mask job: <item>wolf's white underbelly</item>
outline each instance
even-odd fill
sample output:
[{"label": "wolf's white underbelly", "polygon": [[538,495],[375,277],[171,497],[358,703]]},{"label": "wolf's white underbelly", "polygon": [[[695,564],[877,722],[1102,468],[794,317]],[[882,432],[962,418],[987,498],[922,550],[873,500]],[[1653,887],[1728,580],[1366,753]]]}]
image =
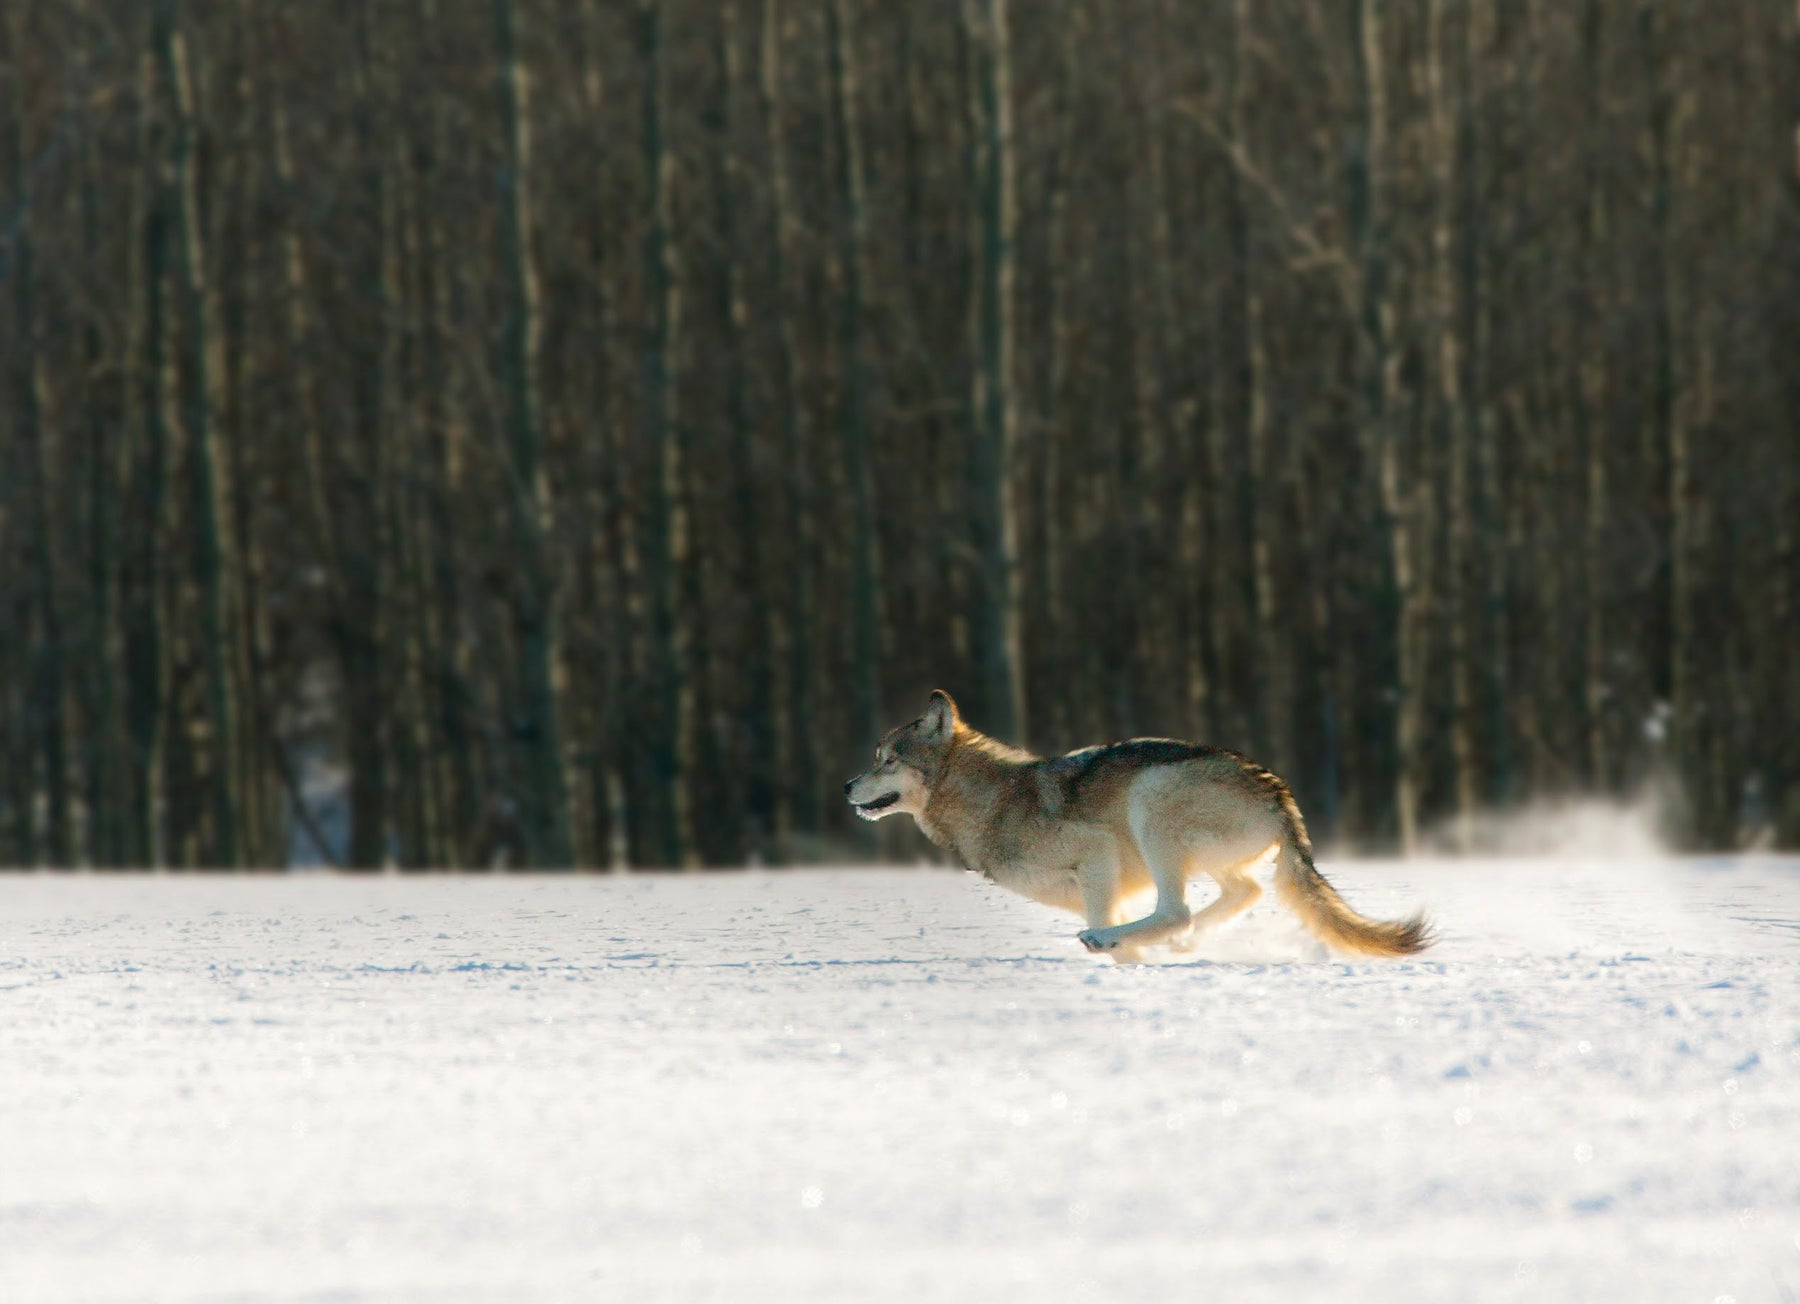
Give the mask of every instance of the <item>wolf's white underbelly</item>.
[{"label": "wolf's white underbelly", "polygon": [[1050,905],[1073,909],[1079,907],[1080,891],[1075,864],[1071,863],[1058,864],[1029,862],[1016,862],[990,867],[989,874],[995,883],[1025,897]]}]

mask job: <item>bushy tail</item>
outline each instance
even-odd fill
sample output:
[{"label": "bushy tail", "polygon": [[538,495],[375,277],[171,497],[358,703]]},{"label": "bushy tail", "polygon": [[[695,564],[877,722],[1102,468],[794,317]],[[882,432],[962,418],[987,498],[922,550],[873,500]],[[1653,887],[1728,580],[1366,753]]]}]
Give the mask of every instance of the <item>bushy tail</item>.
[{"label": "bushy tail", "polygon": [[1356,913],[1313,865],[1310,840],[1292,796],[1283,791],[1281,798],[1287,833],[1279,852],[1275,885],[1280,899],[1295,911],[1309,931],[1329,945],[1348,953],[1378,956],[1414,955],[1432,944],[1436,938],[1422,912],[1399,922],[1379,922]]}]

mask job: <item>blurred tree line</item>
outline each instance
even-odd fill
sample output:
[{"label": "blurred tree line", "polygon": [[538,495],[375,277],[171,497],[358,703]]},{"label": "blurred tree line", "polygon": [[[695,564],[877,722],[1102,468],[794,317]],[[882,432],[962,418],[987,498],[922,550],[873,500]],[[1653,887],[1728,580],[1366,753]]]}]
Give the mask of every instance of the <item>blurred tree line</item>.
[{"label": "blurred tree line", "polygon": [[[1800,67],[1791,5],[1686,0],[1136,0],[319,0],[13,0],[0,18],[0,864],[274,865],[315,839],[350,865],[736,863],[914,851],[853,826],[836,793],[882,731],[946,686],[978,725],[1047,750],[1153,731],[1242,748],[1288,776],[1320,834],[1400,848],[1547,793],[1670,791],[1689,845],[1800,844],[1800,200],[1795,153]],[[318,827],[332,802],[348,811],[346,836]]]}]

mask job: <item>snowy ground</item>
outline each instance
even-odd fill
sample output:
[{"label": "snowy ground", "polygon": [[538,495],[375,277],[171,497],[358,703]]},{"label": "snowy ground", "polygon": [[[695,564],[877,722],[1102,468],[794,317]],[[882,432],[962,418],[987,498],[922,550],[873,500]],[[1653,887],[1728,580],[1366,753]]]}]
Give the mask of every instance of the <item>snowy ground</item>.
[{"label": "snowy ground", "polygon": [[1197,961],[1124,970],[1087,956],[1072,939],[1078,923],[951,870],[851,871],[624,878],[0,877],[0,1301],[32,1301],[1071,1300],[1800,1301],[1800,860],[1738,862],[1325,864],[1355,906],[1388,917],[1426,902],[1443,925],[1443,943],[1416,963],[1327,962],[1265,901]]}]

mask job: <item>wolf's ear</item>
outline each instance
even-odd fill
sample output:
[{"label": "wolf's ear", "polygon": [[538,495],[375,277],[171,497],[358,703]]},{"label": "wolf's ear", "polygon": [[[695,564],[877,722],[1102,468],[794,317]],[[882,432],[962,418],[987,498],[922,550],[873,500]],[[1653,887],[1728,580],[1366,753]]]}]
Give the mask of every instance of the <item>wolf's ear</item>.
[{"label": "wolf's ear", "polygon": [[930,697],[923,719],[927,733],[936,738],[948,738],[953,734],[959,718],[957,708],[952,698],[943,690],[934,690]]}]

